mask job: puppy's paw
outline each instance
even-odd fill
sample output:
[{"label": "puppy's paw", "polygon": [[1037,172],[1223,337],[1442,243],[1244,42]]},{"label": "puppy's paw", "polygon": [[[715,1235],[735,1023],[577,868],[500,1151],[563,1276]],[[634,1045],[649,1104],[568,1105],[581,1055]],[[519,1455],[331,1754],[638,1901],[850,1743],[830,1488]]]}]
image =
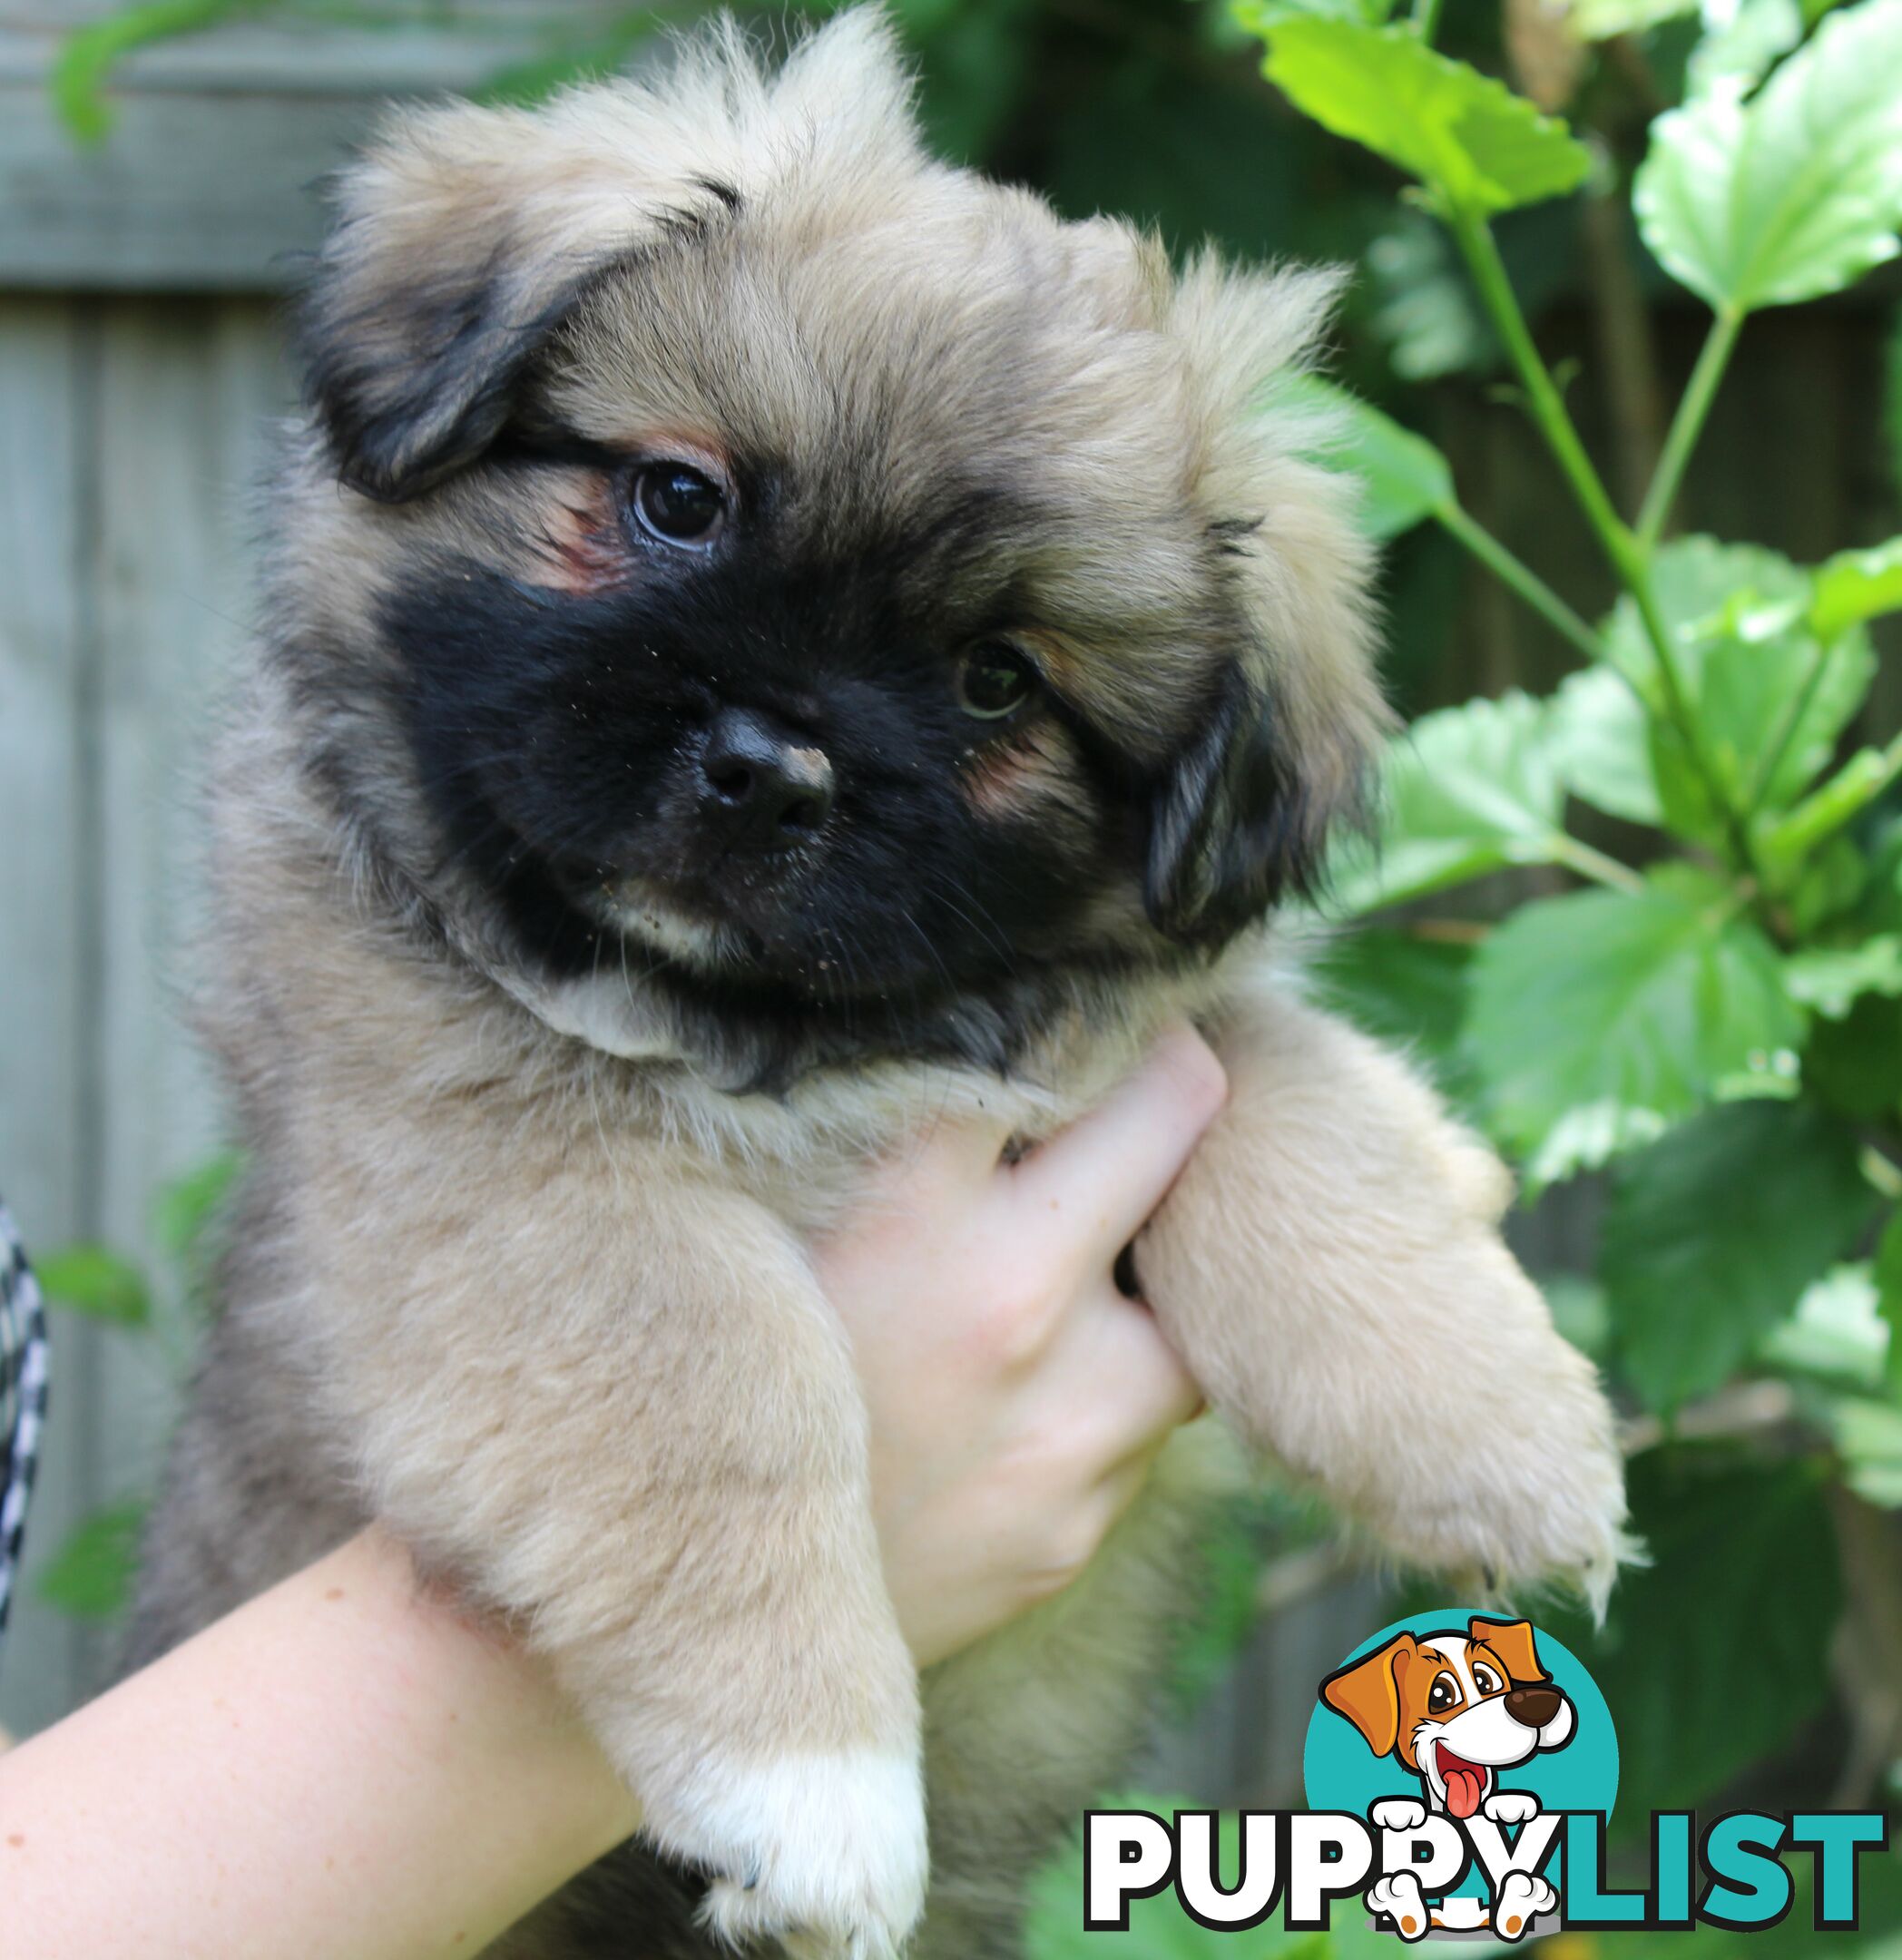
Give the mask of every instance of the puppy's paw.
[{"label": "puppy's paw", "polygon": [[775,1937],[796,1960],[895,1960],[923,1909],[928,1863],[921,1779],[917,1758],[867,1749],[847,1753],[785,1757],[746,1766],[701,1762],[685,1802],[691,1817],[650,1817],[650,1829],[665,1848],[714,1874],[702,1909],[703,1922],[721,1938],[737,1945]]},{"label": "puppy's paw", "polygon": [[1388,1918],[1404,1941],[1412,1942],[1422,1938],[1429,1929],[1429,1916],[1418,1879],[1413,1873],[1405,1871],[1381,1877],[1363,1894],[1363,1904],[1371,1916]]},{"label": "puppy's paw", "polygon": [[1484,1816],[1495,1824],[1515,1826],[1523,1824],[1537,1814],[1539,1807],[1535,1796],[1529,1792],[1500,1791],[1486,1798],[1482,1807]]},{"label": "puppy's paw", "polygon": [[1369,1814],[1371,1820],[1377,1828],[1402,1832],[1417,1829],[1426,1821],[1426,1805],[1416,1798],[1384,1798],[1374,1805]]},{"label": "puppy's paw", "polygon": [[1642,1558],[1639,1545],[1627,1534],[1623,1466],[1610,1406],[1590,1362],[1558,1334],[1538,1293],[1497,1241],[1487,1237],[1441,1261],[1442,1297],[1458,1300],[1471,1339],[1455,1338],[1443,1364],[1414,1372],[1381,1460],[1367,1467],[1354,1510],[1405,1563],[1456,1575],[1493,1596],[1554,1584],[1574,1590],[1599,1616],[1621,1565]]},{"label": "puppy's paw", "polygon": [[1558,1896],[1553,1885],[1539,1876],[1514,1871],[1502,1881],[1492,1912],[1492,1927],[1496,1936],[1509,1941],[1518,1941],[1539,1916],[1554,1911],[1558,1904]]}]

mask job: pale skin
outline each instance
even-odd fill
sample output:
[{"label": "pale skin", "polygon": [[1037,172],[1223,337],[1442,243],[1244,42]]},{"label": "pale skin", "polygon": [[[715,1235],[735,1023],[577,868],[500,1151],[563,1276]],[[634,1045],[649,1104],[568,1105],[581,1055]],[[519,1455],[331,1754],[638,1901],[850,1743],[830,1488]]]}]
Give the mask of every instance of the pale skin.
[{"label": "pale skin", "polygon": [[[266,1951],[312,1960],[424,1960],[471,1954],[640,1824],[640,1809],[534,1654],[420,1583],[402,1547],[371,1531],[262,1596],[0,1761],[0,1951],[47,1960],[252,1960]],[[1116,1289],[1114,1260],[1159,1203],[1226,1095],[1221,1065],[1197,1036],[1177,1030],[1101,1107],[1017,1164],[999,1161],[1008,1137],[984,1121],[941,1124],[882,1169],[869,1202],[814,1252],[824,1289],[850,1333],[871,1416],[873,1491],[887,1580],[907,1645],[925,1667],[979,1638],[1075,1576],[1133,1494],[1166,1436],[1201,1406],[1199,1394],[1144,1307]]]}]

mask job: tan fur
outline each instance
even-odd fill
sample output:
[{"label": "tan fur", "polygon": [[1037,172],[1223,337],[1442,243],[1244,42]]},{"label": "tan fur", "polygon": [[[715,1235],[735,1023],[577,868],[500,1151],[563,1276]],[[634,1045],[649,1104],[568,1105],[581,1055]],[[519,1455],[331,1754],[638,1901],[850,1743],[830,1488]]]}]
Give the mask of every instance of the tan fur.
[{"label": "tan fur", "polygon": [[[1368,658],[1368,564],[1341,482],[1303,459],[1316,431],[1252,408],[1265,377],[1306,363],[1333,289],[1325,276],[1231,272],[1205,257],[1177,279],[1155,245],[1109,221],[1064,226],[1042,204],[924,159],[884,25],[861,12],[802,44],[776,80],[727,32],[691,47],[667,87],[604,83],[536,113],[453,107],[402,118],[350,178],[313,310],[325,422],[292,432],[279,499],[271,645],[236,720],[217,785],[211,1031],[234,1087],[256,1161],[221,1328],[151,1544],[137,1651],[148,1654],[371,1514],[549,1656],[643,1806],[657,1845],[714,1877],[705,1915],[719,1934],[874,1960],[902,1945],[925,1901],[924,1736],[936,1885],[919,1949],[934,1960],[1005,1955],[1021,1875],[1135,1746],[1196,1521],[1234,1479],[1206,1424],[1172,1445],[1151,1492],[1073,1588],[917,1684],[882,1584],[867,1497],[865,1417],[847,1348],[804,1249],[862,1190],[868,1163],[931,1122],[980,1108],[1037,1139],[1102,1097],[1172,1017],[1198,1018],[1228,1067],[1230,1102],[1137,1250],[1144,1290],[1225,1422],[1408,1563],[1604,1588],[1619,1552],[1623,1499],[1603,1397],[1497,1237],[1505,1173],[1397,1060],[1308,1006],[1256,930],[1203,963],[1168,962],[1134,885],[1096,894],[1091,927],[1153,958],[1049,1014],[1010,1073],[897,1053],[798,1073],[777,1096],[740,1090],[632,970],[549,981],[513,957],[493,906],[436,836],[387,702],[403,683],[377,620],[423,565],[468,556],[551,593],[594,592],[623,579],[591,471],[564,462],[468,469],[510,414],[545,415],[592,440],[782,449],[809,460],[809,532],[847,544],[927,485],[936,457],[976,451],[1037,490],[1042,515],[988,568],[1058,621],[1066,693],[1155,768],[1199,740],[1218,645],[1287,746],[1293,849],[1310,849],[1383,725]],[[966,794],[1090,836],[1100,814],[1066,733],[973,761]],[[1225,879],[1214,749],[1161,821],[1189,840],[1167,902],[1191,918]],[[770,216],[744,233],[698,219],[692,250],[667,248],[669,215],[707,208],[712,177]],[[678,1904],[642,1891],[630,1925],[656,1955],[701,1951]],[[506,1950],[526,1960],[580,1953],[573,1896],[525,1924]],[[505,404],[489,355],[521,344],[547,357],[527,403]],[[655,919],[687,957],[727,958],[718,929]],[[655,240],[637,307],[599,269]],[[1211,525],[1231,526],[1222,614],[1209,602]]]}]

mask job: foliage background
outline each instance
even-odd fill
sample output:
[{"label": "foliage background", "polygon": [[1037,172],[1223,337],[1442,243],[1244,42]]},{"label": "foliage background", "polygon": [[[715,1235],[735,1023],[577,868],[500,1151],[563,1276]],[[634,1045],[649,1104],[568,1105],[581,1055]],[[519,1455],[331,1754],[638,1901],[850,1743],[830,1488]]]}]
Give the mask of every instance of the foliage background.
[{"label": "foliage background", "polygon": [[[1902,1734],[1902,1406],[1887,1341],[1902,1241],[1877,1237],[1897,1194],[1902,1075],[1902,850],[1892,789],[1861,808],[1804,885],[1765,897],[1658,745],[1657,727],[1550,617],[1522,607],[1441,524],[1416,525],[1440,479],[1406,446],[1389,455],[1389,688],[1409,719],[1434,714],[1395,755],[1385,854],[1343,864],[1330,911],[1378,921],[1339,936],[1322,965],[1334,997],[1376,1030],[1410,1043],[1542,1187],[1515,1230],[1569,1332],[1608,1367],[1628,1421],[1634,1508],[1653,1563],[1627,1579],[1603,1631],[1543,1609],[1598,1673],[1622,1729],[1626,1818],[1656,1806],[1891,1802]],[[921,60],[926,126],[944,152],[1042,188],[1074,215],[1108,208],[1152,221],[1179,247],[1210,235],[1248,256],[1345,259],[1360,270],[1340,326],[1338,374],[1450,458],[1461,506],[1584,622],[1610,615],[1628,668],[1645,658],[1631,605],[1540,449],[1516,376],[1456,248],[1388,164],[1305,121],[1261,74],[1262,41],[1223,6],[1176,0],[907,0],[894,9]],[[1652,123],[1722,62],[1795,44],[1828,9],[1769,0],[1688,13],[1662,0],[1583,0],[1567,15],[1526,0],[1446,0],[1436,43],[1572,122],[1591,152],[1583,185],[1499,219],[1500,256],[1613,504],[1636,520],[1709,317],[1652,256],[1632,218],[1631,187]],[[1789,701],[1809,683],[1810,647],[1788,612],[1813,597],[1784,572],[1902,531],[1902,281],[1882,267],[1810,309],[1754,313],[1743,330],[1672,522],[1690,538],[1659,562],[1660,599],[1675,629],[1726,615],[1699,674],[1733,665],[1766,700]],[[1262,1606],[1319,1597],[1343,1650],[1391,1609],[1326,1589],[1338,1570],[1325,1521],[1270,1495],[1217,1547],[1218,1611],[1183,1661],[1181,1696],[1211,1692]],[[252,13],[374,23],[379,9],[187,1],[129,11],[71,40],[54,85],[77,143],[106,132],[114,62],[137,43]],[[540,9],[489,87],[518,98],[635,56],[653,24],[699,9]],[[1859,681],[1818,724],[1783,804],[1902,725],[1902,682],[1877,658],[1896,622],[1880,618],[1834,666]],[[149,1341],[149,1278],[100,1248],[73,1248],[52,1263],[55,1292]],[[48,1577],[71,1611],[113,1611],[131,1511],[100,1518]],[[1752,935],[1651,952],[1739,878]],[[1132,1955],[1215,1952],[1217,1943],[1156,1906],[1121,1943]],[[167,1204],[166,1243],[188,1264],[221,1173],[215,1165]],[[1863,1945],[1902,1940],[1902,1882],[1878,1876]],[[1054,1889],[1038,1921],[1041,1951],[1068,1952],[1068,1890]],[[1621,911],[1606,864],[1649,881],[1647,917]],[[1765,759],[1765,725],[1737,720],[1744,775]],[[1385,9],[1330,0],[1310,12],[1363,26]],[[1632,1053],[1641,1077],[1600,1081],[1607,1055]],[[1187,1792],[1287,1801],[1288,1788]],[[1700,682],[1699,713],[1727,710]],[[1498,706],[1435,716],[1476,696]],[[1242,13],[1271,34],[1277,9]]]}]

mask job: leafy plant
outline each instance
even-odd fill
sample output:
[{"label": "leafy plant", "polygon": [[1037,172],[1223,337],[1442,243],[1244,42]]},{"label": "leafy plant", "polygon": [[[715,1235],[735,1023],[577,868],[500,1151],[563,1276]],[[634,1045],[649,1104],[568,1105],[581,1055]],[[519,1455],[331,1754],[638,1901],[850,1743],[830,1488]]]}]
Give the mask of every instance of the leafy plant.
[{"label": "leafy plant", "polygon": [[[1759,544],[1667,535],[1679,490],[1745,321],[1758,310],[1836,293],[1902,250],[1902,0],[1861,0],[1807,27],[1779,12],[1746,45],[1706,34],[1687,66],[1687,99],[1655,117],[1631,191],[1637,228],[1657,265],[1711,309],[1711,328],[1638,509],[1625,515],[1597,470],[1529,324],[1494,234],[1495,214],[1578,185],[1591,160],[1564,124],[1432,46],[1432,0],[1408,21],[1242,0],[1234,11],[1265,43],[1265,71],[1299,110],[1399,168],[1465,267],[1528,413],[1620,596],[1595,622],[1528,568],[1466,511],[1446,457],[1369,405],[1340,396],[1343,458],[1366,482],[1365,523],[1382,536],[1436,522],[1564,640],[1582,664],[1551,694],[1476,701],[1417,720],[1386,758],[1382,834],[1338,854],[1331,909],[1368,925],[1334,947],[1319,971],[1341,1004],[1380,1032],[1424,1028],[1436,1066],[1535,1190],[1596,1171],[1608,1183],[1591,1327],[1621,1390],[1640,1410],[1632,1493],[1656,1563],[1625,1583],[1603,1632],[1574,1627],[1623,1723],[1630,1809],[1700,1801],[1789,1740],[1829,1691],[1817,1641],[1839,1609],[1845,1554],[1902,1577],[1894,1525],[1844,1533],[1844,1508],[1902,1504],[1902,738],[1855,741],[1877,667],[1868,623],[1902,607],[1902,539],[1802,566]],[[1751,1638],[1700,1642],[1695,1681],[1659,1668],[1672,1626],[1707,1613],[1716,1627],[1749,1620]],[[1496,922],[1444,904],[1461,887],[1516,872],[1521,902]]]},{"label": "leafy plant", "polygon": [[[151,1235],[163,1262],[159,1275],[150,1274],[132,1259],[99,1244],[83,1243],[53,1249],[34,1262],[43,1290],[52,1308],[101,1324],[118,1338],[134,1340],[158,1357],[161,1367],[180,1377],[188,1369],[208,1296],[209,1266],[220,1212],[241,1167],[241,1158],[230,1152],[215,1154],[160,1189],[152,1205]],[[134,1492],[97,1509],[75,1525],[38,1573],[37,1590],[43,1601],[75,1619],[107,1622],[121,1613],[127,1602],[150,1498]]]}]

